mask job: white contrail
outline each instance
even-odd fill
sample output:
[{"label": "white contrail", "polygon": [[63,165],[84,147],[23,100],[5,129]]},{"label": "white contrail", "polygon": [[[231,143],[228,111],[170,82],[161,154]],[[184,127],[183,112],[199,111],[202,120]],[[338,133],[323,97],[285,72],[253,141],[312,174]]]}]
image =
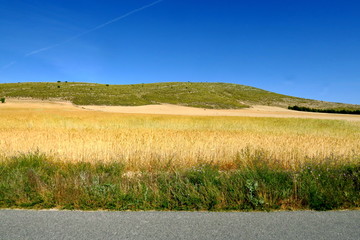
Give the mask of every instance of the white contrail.
[{"label": "white contrail", "polygon": [[106,26],[110,24],[114,23],[131,15],[137,12],[144,10],[161,2],[165,0],[158,0],[143,6],[139,8],[133,10],[120,16],[113,19],[97,26],[91,29],[87,30],[68,39],[60,43],[50,46],[35,50],[25,54],[25,58],[26,57],[33,55],[49,50],[67,43],[76,39],[86,34],[93,32]]},{"label": "white contrail", "polygon": [[71,39],[72,40],[81,36],[89,33],[104,27],[108,25],[118,21],[127,17],[135,13],[143,10],[159,3],[165,0],[158,0],[149,4],[136,9],[129,12],[123,15],[113,19],[105,23],[99,25],[78,35]]},{"label": "white contrail", "polygon": [[1,69],[2,70],[9,68],[13,65],[16,64],[16,61],[13,61],[7,64],[2,66]]},{"label": "white contrail", "polygon": [[[74,36],[62,42],[49,46],[34,50],[24,55],[23,57],[27,57],[46,51],[65,44],[79,38],[80,37],[89,33],[93,32],[106,26],[110,24],[114,23],[127,17],[135,13],[139,12],[157,4],[165,0],[158,0],[143,6],[139,8],[133,10],[113,19],[108,21],[93,28],[85,31]],[[16,63],[15,61],[5,65],[0,69],[3,69],[8,68]]]},{"label": "white contrail", "polygon": [[66,42],[62,42],[62,43],[57,44],[43,48],[35,50],[32,51],[24,55],[24,57],[26,57],[37,54],[41,52],[43,52],[51,49],[61,45],[65,43]]}]

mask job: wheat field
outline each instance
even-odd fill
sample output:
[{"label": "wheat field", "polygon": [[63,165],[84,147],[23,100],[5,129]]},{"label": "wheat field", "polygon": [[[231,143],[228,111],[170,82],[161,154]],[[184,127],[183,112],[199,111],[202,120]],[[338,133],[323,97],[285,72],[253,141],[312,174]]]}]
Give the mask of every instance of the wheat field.
[{"label": "wheat field", "polygon": [[0,108],[0,157],[4,159],[24,153],[38,152],[43,153],[57,161],[85,162],[110,161],[118,161],[124,163],[128,171],[135,171],[143,169],[149,170],[168,167],[184,168],[194,166],[200,163],[216,163],[223,169],[231,169],[240,162],[246,163],[247,157],[261,152],[264,157],[286,168],[294,168],[303,162],[313,158],[320,162],[330,158],[346,161],[357,159],[360,153],[360,122],[312,119],[249,117],[219,117],[152,115],[109,113],[93,111],[87,111],[75,108],[58,107],[55,103],[52,107],[41,108],[37,107],[20,108],[4,107]]}]

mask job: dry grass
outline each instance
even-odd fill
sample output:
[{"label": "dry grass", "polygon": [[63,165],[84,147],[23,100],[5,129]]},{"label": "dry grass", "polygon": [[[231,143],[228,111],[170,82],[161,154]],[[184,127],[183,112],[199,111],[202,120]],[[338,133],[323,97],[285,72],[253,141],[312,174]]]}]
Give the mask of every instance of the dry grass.
[{"label": "dry grass", "polygon": [[142,169],[152,170],[161,167],[171,167],[182,168],[196,165],[202,162],[212,162],[218,164],[224,169],[231,169],[241,161],[246,161],[246,156],[256,154],[257,149],[268,155],[268,159],[275,161],[287,168],[293,168],[303,161],[309,158],[324,160],[330,157],[336,157],[347,161],[360,154],[360,122],[356,122],[310,119],[261,118],[241,117],[210,117],[150,115],[109,113],[77,110],[70,108],[58,108],[55,104],[53,108],[30,108],[26,109],[8,107],[0,109],[0,155],[5,158],[23,153],[38,151],[60,161],[123,161],[128,171],[136,171]]}]

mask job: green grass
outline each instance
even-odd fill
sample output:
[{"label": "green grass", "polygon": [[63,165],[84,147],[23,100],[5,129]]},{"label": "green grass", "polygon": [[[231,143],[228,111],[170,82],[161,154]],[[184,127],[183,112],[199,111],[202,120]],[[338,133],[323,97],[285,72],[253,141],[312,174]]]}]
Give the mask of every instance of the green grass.
[{"label": "green grass", "polygon": [[313,160],[309,159],[308,163],[300,166],[295,170],[286,170],[273,164],[269,164],[269,159],[260,158],[261,154],[252,156],[252,164],[245,166],[241,164],[241,158],[237,169],[229,171],[220,171],[216,164],[202,164],[186,169],[177,170],[170,167],[130,174],[124,174],[125,165],[120,162],[102,163],[66,163],[56,162],[39,153],[23,155],[0,161],[0,208],[50,208],[94,210],[98,209],[119,210],[209,210],[213,211],[244,210],[308,209],[321,210],[352,208],[360,207],[360,164],[359,160],[350,164],[331,157],[320,164],[312,164]]},{"label": "green grass", "polygon": [[360,105],[355,105],[325,102],[299,98],[283,95],[243,85],[223,83],[195,83],[183,82],[161,83],[145,84],[123,85],[116,85],[85,83],[74,83],[61,82],[57,83],[16,83],[0,84],[0,97],[26,97],[40,99],[56,99],[67,100],[79,105],[113,105],[134,106],[165,103],[204,108],[225,109],[237,109],[247,107],[253,105],[261,105],[278,106],[286,108],[290,105],[299,105],[307,107],[341,109],[360,109]]}]

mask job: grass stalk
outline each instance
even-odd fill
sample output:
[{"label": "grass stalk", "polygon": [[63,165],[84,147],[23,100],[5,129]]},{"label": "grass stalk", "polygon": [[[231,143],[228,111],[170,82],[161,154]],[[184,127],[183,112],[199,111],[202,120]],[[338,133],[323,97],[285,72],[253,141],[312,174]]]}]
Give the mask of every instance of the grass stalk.
[{"label": "grass stalk", "polygon": [[168,168],[156,168],[152,172],[144,171],[135,173],[125,171],[126,167],[124,163],[118,162],[95,163],[81,162],[76,163],[55,161],[43,154],[35,153],[25,155],[21,155],[0,161],[0,208],[48,208],[94,210],[98,209],[117,210],[206,210],[214,211],[249,210],[307,209],[322,210],[353,208],[360,208],[360,168],[359,159],[355,159],[352,163],[346,163],[337,159],[330,159],[317,165],[312,161],[303,164],[292,170],[269,164],[269,159],[262,159],[255,155],[250,157],[251,164],[240,166],[231,170],[221,170],[217,164],[201,164],[184,169]]}]

